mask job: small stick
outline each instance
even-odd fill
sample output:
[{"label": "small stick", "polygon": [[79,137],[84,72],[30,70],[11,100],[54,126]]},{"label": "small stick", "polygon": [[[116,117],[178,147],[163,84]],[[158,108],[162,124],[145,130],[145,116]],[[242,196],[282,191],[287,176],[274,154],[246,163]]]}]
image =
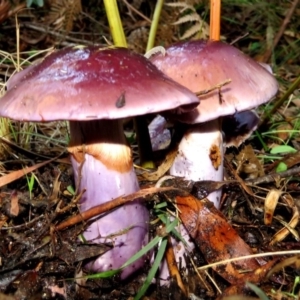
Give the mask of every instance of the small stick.
[{"label": "small stick", "polygon": [[168,187],[158,188],[153,187],[151,188],[143,189],[135,193],[123,197],[119,197],[107,202],[94,207],[86,211],[74,216],[59,224],[54,228],[57,230],[61,230],[78,223],[82,221],[85,221],[89,219],[99,215],[131,201],[133,201],[138,198],[142,198],[155,193],[170,191],[183,191],[172,187]]},{"label": "small stick", "polygon": [[284,178],[300,174],[300,166],[293,168],[286,171],[276,173],[272,173],[268,175],[263,176],[253,179],[246,179],[245,182],[248,185],[256,185],[264,183],[270,183],[282,178]]},{"label": "small stick", "polygon": [[128,8],[129,9],[136,13],[138,15],[146,21],[151,24],[152,21],[143,14],[138,10],[134,8],[134,6],[127,2],[129,1],[126,0],[122,0]]},{"label": "small stick", "polygon": [[231,81],[231,79],[229,79],[225,80],[225,81],[218,84],[208,89],[197,92],[195,94],[198,96],[204,95],[209,93],[214,90],[219,90],[219,92],[221,88],[226,85],[230,83]]}]

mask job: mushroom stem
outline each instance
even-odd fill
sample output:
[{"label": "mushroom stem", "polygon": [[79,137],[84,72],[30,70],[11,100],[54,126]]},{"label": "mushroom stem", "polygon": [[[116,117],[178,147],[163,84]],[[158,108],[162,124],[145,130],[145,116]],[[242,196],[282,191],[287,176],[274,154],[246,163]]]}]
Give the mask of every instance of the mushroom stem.
[{"label": "mushroom stem", "polygon": [[[221,131],[221,120],[220,118],[201,124],[191,125],[188,130],[184,135],[180,142],[177,155],[170,170],[170,175],[182,177],[188,180],[198,181],[202,180],[223,181],[223,139]],[[188,251],[186,251],[185,247],[181,241],[178,241],[173,238],[171,240],[173,246],[176,250],[175,255],[177,264],[180,263],[183,270],[187,269],[185,256],[187,252],[191,252],[195,247],[194,243],[190,241],[189,234],[184,226],[180,224],[177,229],[188,244]],[[165,260],[160,269],[161,285],[168,285],[170,274],[165,262]],[[214,203],[215,207],[219,208],[221,198],[222,190],[220,189],[209,194],[208,199]]]},{"label": "mushroom stem", "polygon": [[[220,125],[220,119],[216,119],[209,122],[200,124],[192,125],[184,135],[179,145],[178,153],[170,170],[170,175],[182,177],[188,180],[198,181],[202,180],[223,181],[223,140]],[[221,190],[211,193],[208,197],[210,201],[212,201],[217,208],[220,206]]]},{"label": "mushroom stem", "polygon": [[[80,211],[85,211],[99,204],[104,203],[114,198],[136,192],[139,188],[138,182],[133,167],[130,147],[127,145],[120,120],[99,120],[93,121],[80,122],[74,121],[70,122],[70,127],[71,139],[69,149],[74,170],[75,181],[79,190],[85,189],[86,191],[80,200]],[[95,272],[100,272],[121,267],[125,262],[142,248],[148,241],[148,231],[149,215],[147,209],[140,201],[136,200],[99,217],[88,227],[84,233],[85,239],[93,243],[111,243],[115,246],[107,252],[86,265],[86,268]],[[140,259],[122,271],[121,278],[124,279],[143,265],[144,259]]]}]

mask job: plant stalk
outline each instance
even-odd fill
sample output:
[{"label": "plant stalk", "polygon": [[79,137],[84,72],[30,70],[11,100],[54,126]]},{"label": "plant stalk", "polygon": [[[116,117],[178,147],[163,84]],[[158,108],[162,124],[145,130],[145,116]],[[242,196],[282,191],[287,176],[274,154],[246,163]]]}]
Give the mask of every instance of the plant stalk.
[{"label": "plant stalk", "polygon": [[221,0],[211,0],[210,3],[210,39],[213,40],[220,40],[220,29],[221,9]]},{"label": "plant stalk", "polygon": [[119,12],[117,2],[116,0],[104,0],[104,4],[109,24],[110,30],[113,40],[115,46],[120,47],[127,47],[127,44]]}]

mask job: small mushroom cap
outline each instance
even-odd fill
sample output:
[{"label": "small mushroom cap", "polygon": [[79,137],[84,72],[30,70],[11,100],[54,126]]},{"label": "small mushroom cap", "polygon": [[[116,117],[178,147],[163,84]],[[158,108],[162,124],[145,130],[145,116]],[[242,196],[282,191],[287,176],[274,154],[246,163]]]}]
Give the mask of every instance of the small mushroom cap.
[{"label": "small mushroom cap", "polygon": [[209,89],[230,79],[230,83],[220,88],[221,99],[218,89],[203,95],[199,96],[200,104],[196,109],[189,113],[179,116],[179,120],[188,123],[194,123],[203,122],[214,119],[220,116],[230,115],[236,112],[250,109],[268,101],[277,94],[278,84],[274,76],[258,63],[244,54],[234,47],[219,41],[210,41],[199,40],[179,43],[167,48],[165,55],[159,54],[153,56],[149,59],[162,71],[176,81],[188,88],[195,93]]},{"label": "small mushroom cap", "polygon": [[92,47],[76,46],[57,51],[44,58],[41,63],[19,73],[8,82],[8,91],[0,100],[0,115],[14,119],[24,121],[84,120],[103,119],[113,119],[139,115],[178,108],[179,112],[189,110],[199,103],[197,96],[186,88],[175,82],[161,72],[147,59],[124,48],[112,49],[102,49],[98,47]]}]

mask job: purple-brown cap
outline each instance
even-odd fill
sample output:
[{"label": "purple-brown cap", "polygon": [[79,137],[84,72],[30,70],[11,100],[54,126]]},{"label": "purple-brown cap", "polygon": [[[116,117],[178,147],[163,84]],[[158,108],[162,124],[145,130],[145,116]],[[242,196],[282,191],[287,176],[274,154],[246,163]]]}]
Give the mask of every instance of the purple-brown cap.
[{"label": "purple-brown cap", "polygon": [[176,81],[196,93],[209,89],[226,81],[231,79],[231,82],[221,88],[221,94],[217,89],[204,95],[198,96],[201,102],[197,108],[191,112],[179,116],[179,120],[188,123],[199,123],[214,119],[220,116],[231,115],[238,111],[248,110],[268,101],[277,94],[278,84],[274,76],[258,63],[244,54],[234,47],[219,41],[210,41],[198,40],[193,41],[178,43],[166,49],[165,55],[154,55],[150,59],[159,69]]},{"label": "purple-brown cap", "polygon": [[22,121],[86,120],[101,119],[114,119],[168,110],[176,108],[180,113],[195,107],[199,102],[199,98],[186,88],[175,82],[165,75],[143,56],[122,48],[114,49],[106,49],[95,47],[75,46],[55,52],[44,58],[41,63],[19,73],[8,82],[8,92],[1,98],[0,107],[0,115]]}]

